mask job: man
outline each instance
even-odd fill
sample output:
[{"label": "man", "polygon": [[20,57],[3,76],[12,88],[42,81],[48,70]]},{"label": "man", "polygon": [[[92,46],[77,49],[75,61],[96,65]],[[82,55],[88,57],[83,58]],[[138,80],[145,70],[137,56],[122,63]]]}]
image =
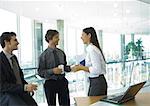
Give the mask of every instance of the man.
[{"label": "man", "polygon": [[19,65],[17,58],[13,53],[13,51],[18,49],[18,46],[19,42],[17,41],[16,34],[13,32],[4,32],[0,37],[0,43],[3,49],[1,53],[0,54],[0,105],[3,106],[37,106],[37,104],[34,99],[30,96],[30,93],[37,89],[37,85],[32,84],[28,84],[24,79],[23,73]]},{"label": "man", "polygon": [[60,106],[70,106],[70,101],[68,85],[68,81],[65,77],[64,71],[69,72],[71,71],[70,66],[67,66],[66,57],[65,53],[61,50],[56,47],[58,45],[59,37],[59,32],[55,30],[48,30],[45,36],[45,39],[48,44],[48,48],[43,52],[39,58],[39,63],[38,72],[41,77],[45,78],[45,80],[46,80],[44,85],[45,91],[46,96],[47,100],[49,106],[55,106],[56,104],[56,93],[58,93],[58,97],[59,103]]}]

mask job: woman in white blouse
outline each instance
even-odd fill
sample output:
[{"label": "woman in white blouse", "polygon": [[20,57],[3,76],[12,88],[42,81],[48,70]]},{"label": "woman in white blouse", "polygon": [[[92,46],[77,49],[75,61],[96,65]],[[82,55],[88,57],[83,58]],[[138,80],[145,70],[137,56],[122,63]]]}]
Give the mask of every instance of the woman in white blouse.
[{"label": "woman in white blouse", "polygon": [[72,68],[73,71],[75,72],[83,70],[83,71],[88,72],[89,72],[90,85],[89,87],[88,96],[94,96],[107,95],[107,83],[105,78],[104,75],[106,72],[105,58],[101,49],[99,45],[96,32],[94,28],[93,27],[89,27],[84,29],[83,30],[81,38],[82,39],[84,44],[87,44],[86,53],[87,51],[85,61],[85,66],[81,65],[77,65]]}]

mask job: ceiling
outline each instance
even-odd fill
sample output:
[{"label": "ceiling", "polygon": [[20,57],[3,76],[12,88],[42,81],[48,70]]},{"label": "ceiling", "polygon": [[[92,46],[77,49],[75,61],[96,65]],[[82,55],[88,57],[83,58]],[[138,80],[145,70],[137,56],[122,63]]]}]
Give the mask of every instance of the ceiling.
[{"label": "ceiling", "polygon": [[23,15],[24,16],[32,18],[30,19],[35,19],[42,22],[46,22],[47,23],[52,21],[53,20],[62,19],[66,22],[73,26],[78,27],[93,26],[108,32],[129,33],[133,32],[135,33],[150,34],[150,7],[149,0],[99,0],[95,1],[89,0],[85,0],[77,1],[79,0],[74,1],[74,0],[69,1],[61,0],[63,1],[54,0],[56,1],[49,0],[51,1],[37,0],[39,1],[33,0],[31,1],[27,0],[25,1],[21,0],[15,1],[13,0],[9,1],[3,0],[5,1],[0,1],[0,8],[8,10],[13,12],[19,15]]}]

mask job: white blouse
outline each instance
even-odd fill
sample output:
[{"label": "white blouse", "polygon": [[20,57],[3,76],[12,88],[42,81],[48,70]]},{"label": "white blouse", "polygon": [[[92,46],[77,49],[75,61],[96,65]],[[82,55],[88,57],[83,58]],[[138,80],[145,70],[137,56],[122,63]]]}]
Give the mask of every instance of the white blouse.
[{"label": "white blouse", "polygon": [[89,73],[90,71],[89,77],[93,78],[94,77],[98,77],[99,75],[107,73],[106,72],[106,65],[102,55],[100,51],[96,46],[91,43],[91,44],[88,45],[86,49],[87,54],[86,55],[85,62],[86,64],[85,65],[89,67]]}]

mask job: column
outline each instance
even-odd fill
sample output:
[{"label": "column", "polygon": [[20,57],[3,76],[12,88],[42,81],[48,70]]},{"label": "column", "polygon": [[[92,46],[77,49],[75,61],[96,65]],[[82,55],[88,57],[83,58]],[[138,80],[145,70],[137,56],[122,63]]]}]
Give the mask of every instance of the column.
[{"label": "column", "polygon": [[121,45],[121,61],[125,61],[125,54],[124,56],[125,52],[125,34],[122,34],[120,35],[121,39],[121,43],[120,41]]},{"label": "column", "polygon": [[131,41],[135,42],[134,41],[134,33],[131,33]]},{"label": "column", "polygon": [[121,77],[123,84],[123,86],[126,86],[126,82],[125,75],[126,77],[125,66],[125,54],[124,56],[125,52],[125,34],[120,34],[121,40],[120,39],[121,43],[120,41],[121,49],[121,62],[122,60],[121,65]]},{"label": "column", "polygon": [[101,49],[103,50],[103,31],[102,30],[98,30],[98,40],[100,44]]},{"label": "column", "polygon": [[64,20],[57,20],[57,29],[59,33],[59,39],[60,37],[59,45],[59,49],[60,47],[63,51],[64,49]]}]

